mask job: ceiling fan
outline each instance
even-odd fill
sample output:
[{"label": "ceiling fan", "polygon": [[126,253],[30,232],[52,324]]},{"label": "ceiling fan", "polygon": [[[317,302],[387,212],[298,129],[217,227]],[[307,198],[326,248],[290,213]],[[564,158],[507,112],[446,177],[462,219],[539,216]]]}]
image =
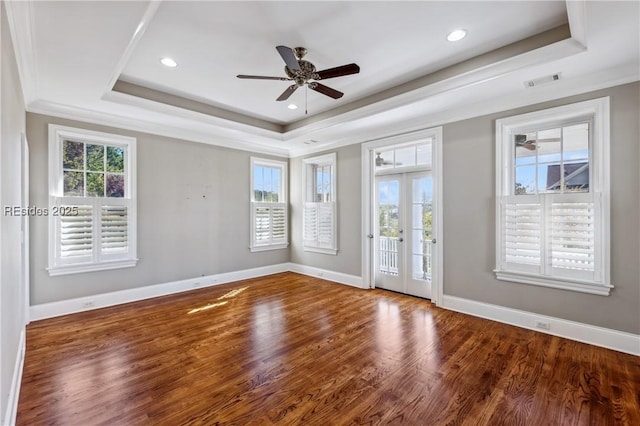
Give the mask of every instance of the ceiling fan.
[{"label": "ceiling fan", "polygon": [[521,147],[532,151],[538,148],[537,143],[552,142],[560,142],[560,138],[543,138],[539,139],[535,138],[529,138],[524,134],[515,134],[515,144],[516,148]]},{"label": "ceiling fan", "polygon": [[238,78],[245,79],[279,80],[282,81],[294,81],[295,83],[287,88],[277,99],[277,101],[282,101],[286,100],[300,87],[306,84],[308,88],[335,99],[340,98],[345,94],[337,90],[333,89],[314,80],[321,80],[359,73],[360,69],[358,65],[354,63],[318,71],[312,63],[303,59],[307,52],[307,48],[299,47],[292,49],[286,46],[277,46],[276,48],[286,64],[285,69],[286,77],[278,77],[247,75],[237,75]]}]

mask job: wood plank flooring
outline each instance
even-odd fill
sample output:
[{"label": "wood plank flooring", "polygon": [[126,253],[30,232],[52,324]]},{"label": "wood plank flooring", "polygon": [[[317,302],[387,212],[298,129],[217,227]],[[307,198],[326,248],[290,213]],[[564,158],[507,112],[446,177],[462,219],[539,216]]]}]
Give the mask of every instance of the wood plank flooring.
[{"label": "wood plank flooring", "polygon": [[584,344],[436,308],[427,301],[380,290],[361,290],[293,273],[285,273],[36,322],[28,326],[26,356],[17,419],[17,425],[373,425],[640,425],[640,358]]}]

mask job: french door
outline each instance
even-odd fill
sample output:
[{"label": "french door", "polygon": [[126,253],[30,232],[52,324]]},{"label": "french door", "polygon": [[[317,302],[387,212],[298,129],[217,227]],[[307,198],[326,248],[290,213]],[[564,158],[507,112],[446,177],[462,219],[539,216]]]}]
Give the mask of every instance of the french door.
[{"label": "french door", "polygon": [[433,192],[433,180],[430,171],[398,173],[377,176],[375,183],[375,211],[374,256],[375,286],[381,288],[425,298],[431,298],[432,282],[432,246],[435,242],[432,232]]}]

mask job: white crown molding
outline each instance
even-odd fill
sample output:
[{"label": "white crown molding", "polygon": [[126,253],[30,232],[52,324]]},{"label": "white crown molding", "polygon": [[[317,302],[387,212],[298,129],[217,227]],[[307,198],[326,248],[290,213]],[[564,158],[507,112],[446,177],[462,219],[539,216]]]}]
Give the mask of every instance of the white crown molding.
[{"label": "white crown molding", "polygon": [[586,47],[587,46],[586,33],[586,0],[566,0],[567,15],[572,38]]},{"label": "white crown molding", "polygon": [[11,36],[16,57],[16,59],[24,100],[27,105],[38,98],[38,74],[33,19],[33,9],[32,2],[6,1],[4,3]]},{"label": "white crown molding", "polygon": [[157,11],[162,1],[154,0],[149,3],[140,23],[123,53],[115,68],[109,81],[104,91],[105,93],[111,91],[119,77],[122,73],[134,50],[144,34]]},{"label": "white crown molding", "polygon": [[198,123],[210,125],[214,131],[228,135],[236,135],[241,134],[246,137],[250,137],[256,142],[265,144],[274,143],[282,143],[282,134],[276,131],[264,129],[259,127],[226,119],[216,116],[171,105],[116,91],[109,91],[103,95],[102,100],[124,105],[140,108],[146,111],[152,111],[176,117],[180,117],[189,120],[197,121]]},{"label": "white crown molding", "polygon": [[[442,308],[447,309],[528,329],[622,352],[634,355],[640,355],[640,335],[605,328],[554,317],[504,307],[452,296],[444,295]],[[544,321],[550,324],[550,330],[543,330],[535,327],[535,321]]]},{"label": "white crown molding", "polygon": [[[224,135],[216,134],[214,127],[210,133],[203,133],[186,128],[151,122],[143,121],[139,119],[100,112],[46,101],[38,100],[27,106],[27,111],[50,116],[118,128],[197,142],[234,149],[282,157],[289,157],[288,150],[282,148],[270,147],[263,144],[257,144],[248,135],[236,135],[236,137],[243,137],[246,139],[234,139]],[[224,128],[219,127],[220,133],[226,133]]]},{"label": "white crown molding", "polygon": [[2,425],[15,425],[16,421],[19,398],[26,348],[26,329],[23,327],[20,335],[12,377],[11,385],[6,403],[6,410]]}]

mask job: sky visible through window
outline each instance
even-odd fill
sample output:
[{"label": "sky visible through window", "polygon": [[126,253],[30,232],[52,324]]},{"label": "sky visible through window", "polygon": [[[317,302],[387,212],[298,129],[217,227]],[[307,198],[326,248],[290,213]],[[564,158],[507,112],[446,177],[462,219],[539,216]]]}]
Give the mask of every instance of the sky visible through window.
[{"label": "sky visible through window", "polygon": [[[399,181],[388,181],[386,182],[381,182],[379,186],[379,203],[387,205],[399,205]],[[415,187],[417,193],[413,195],[415,200],[426,202],[432,202],[432,178],[430,177],[416,181],[419,182],[417,189]]]}]

